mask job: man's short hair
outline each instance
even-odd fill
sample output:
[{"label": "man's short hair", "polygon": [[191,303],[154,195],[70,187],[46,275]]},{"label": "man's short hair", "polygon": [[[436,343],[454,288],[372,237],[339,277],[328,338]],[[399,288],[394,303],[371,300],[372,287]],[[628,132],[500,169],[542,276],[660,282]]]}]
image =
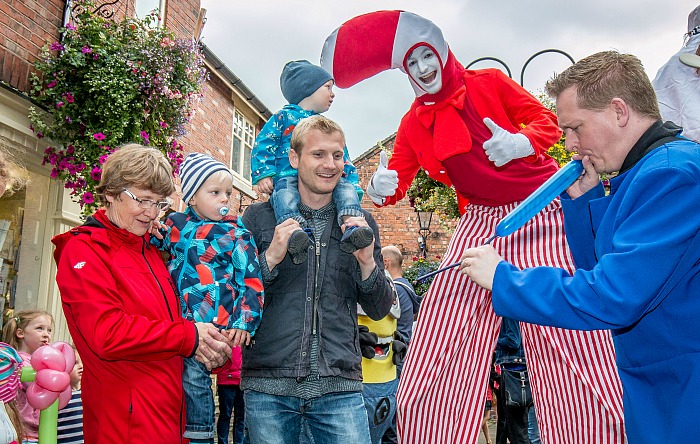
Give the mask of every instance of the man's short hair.
[{"label": "man's short hair", "polygon": [[578,106],[585,109],[596,110],[601,110],[608,106],[613,98],[622,98],[628,106],[640,114],[656,120],[661,119],[656,94],[640,60],[636,56],[629,54],[623,54],[616,51],[605,51],[594,54],[582,59],[546,83],[545,90],[550,97],[555,98],[568,88],[572,87],[576,89]]},{"label": "man's short hair", "polygon": [[291,139],[290,146],[298,155],[301,155],[301,150],[303,146],[304,140],[307,133],[313,130],[317,130],[327,135],[335,134],[336,132],[341,134],[344,147],[346,142],[345,135],[341,127],[334,121],[319,114],[317,114],[301,120],[293,130]]},{"label": "man's short hair", "polygon": [[390,245],[382,248],[382,252],[383,256],[387,257],[388,256],[392,259],[392,263],[395,264],[398,268],[402,267],[403,260],[403,256],[397,246]]}]

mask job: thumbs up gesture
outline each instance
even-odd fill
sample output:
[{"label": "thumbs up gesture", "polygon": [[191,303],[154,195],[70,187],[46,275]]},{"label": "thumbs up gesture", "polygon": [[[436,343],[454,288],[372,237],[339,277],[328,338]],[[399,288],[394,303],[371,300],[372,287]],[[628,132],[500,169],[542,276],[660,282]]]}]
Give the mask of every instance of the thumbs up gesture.
[{"label": "thumbs up gesture", "polygon": [[388,158],[385,151],[381,151],[379,164],[376,171],[372,177],[367,188],[367,193],[375,204],[379,205],[383,205],[385,197],[394,195],[398,186],[398,173],[394,170],[387,169],[388,163]]},{"label": "thumbs up gesture", "polygon": [[518,133],[513,134],[505,130],[499,126],[489,118],[484,118],[484,123],[491,132],[493,136],[482,145],[490,161],[494,163],[497,168],[517,158],[525,157],[534,153],[534,149],[531,144],[528,138],[522,134]]}]

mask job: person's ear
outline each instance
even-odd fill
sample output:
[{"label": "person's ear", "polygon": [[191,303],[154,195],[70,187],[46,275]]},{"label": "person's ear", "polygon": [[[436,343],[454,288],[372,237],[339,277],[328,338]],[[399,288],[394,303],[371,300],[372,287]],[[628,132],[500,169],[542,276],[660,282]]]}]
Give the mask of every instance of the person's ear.
[{"label": "person's ear", "polygon": [[23,339],[25,336],[24,330],[22,328],[18,328],[15,333],[16,338]]},{"label": "person's ear", "polygon": [[295,169],[298,169],[299,160],[299,156],[295,149],[290,149],[288,155],[291,167]]},{"label": "person's ear", "polygon": [[626,103],[622,98],[615,97],[611,101],[610,105],[612,109],[615,114],[618,125],[622,127],[626,126],[629,121],[630,117],[630,111],[629,107]]}]

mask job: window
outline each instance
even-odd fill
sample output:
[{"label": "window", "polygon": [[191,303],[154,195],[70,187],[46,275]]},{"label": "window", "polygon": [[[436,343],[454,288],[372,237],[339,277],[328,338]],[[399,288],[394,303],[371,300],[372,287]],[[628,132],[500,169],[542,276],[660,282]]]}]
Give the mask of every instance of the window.
[{"label": "window", "polygon": [[255,137],[255,130],[253,125],[239,112],[235,110],[233,125],[233,139],[231,157],[231,168],[249,183],[251,180],[251,157],[252,149]]},{"label": "window", "polygon": [[135,9],[136,17],[142,19],[152,12],[158,12],[162,20],[156,22],[156,26],[160,27],[163,23],[165,8],[166,0],[135,0]]}]

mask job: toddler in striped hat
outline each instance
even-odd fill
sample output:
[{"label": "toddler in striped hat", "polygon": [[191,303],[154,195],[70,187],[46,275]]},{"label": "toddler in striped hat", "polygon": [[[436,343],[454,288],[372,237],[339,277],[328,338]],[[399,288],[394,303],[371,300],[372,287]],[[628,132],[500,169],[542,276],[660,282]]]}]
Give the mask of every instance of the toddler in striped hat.
[{"label": "toddler in striped hat", "polygon": [[[183,212],[174,212],[168,215],[163,225],[157,223],[159,230],[152,230],[151,243],[171,254],[168,269],[177,288],[181,303],[183,317],[192,321],[210,323],[227,334],[232,346],[248,345],[260,322],[263,302],[263,288],[256,246],[250,233],[244,226],[241,218],[234,214],[229,214],[233,175],[225,164],[205,154],[191,152],[181,166],[180,173],[183,200],[188,206]],[[209,370],[193,357],[185,359],[183,379],[186,398],[186,423],[184,436],[191,443],[208,443],[214,441],[214,402]]]}]

